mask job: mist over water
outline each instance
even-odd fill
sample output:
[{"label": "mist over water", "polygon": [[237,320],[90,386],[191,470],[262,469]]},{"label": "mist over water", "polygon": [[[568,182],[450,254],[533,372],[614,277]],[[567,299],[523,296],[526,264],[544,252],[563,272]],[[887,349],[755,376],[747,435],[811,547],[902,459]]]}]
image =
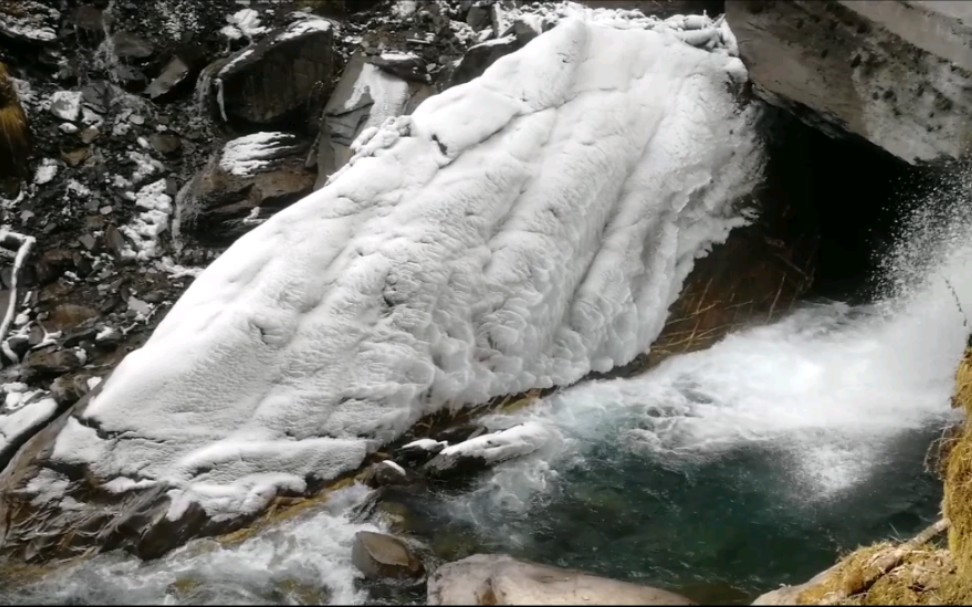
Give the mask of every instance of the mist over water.
[{"label": "mist over water", "polygon": [[477,535],[490,549],[677,589],[698,600],[749,600],[781,583],[799,583],[833,563],[838,553],[884,538],[909,536],[937,518],[942,486],[922,465],[930,442],[961,415],[949,406],[955,373],[968,333],[965,311],[972,308],[972,203],[967,171],[942,182],[900,222],[895,246],[881,258],[874,304],[853,307],[837,302],[809,303],[776,324],[737,332],[707,350],[669,359],[651,372],[636,378],[586,383],[564,391],[521,414],[491,419],[496,428],[531,419],[557,429],[565,439],[537,458],[508,464],[497,470],[472,493],[441,497],[438,514]]}]

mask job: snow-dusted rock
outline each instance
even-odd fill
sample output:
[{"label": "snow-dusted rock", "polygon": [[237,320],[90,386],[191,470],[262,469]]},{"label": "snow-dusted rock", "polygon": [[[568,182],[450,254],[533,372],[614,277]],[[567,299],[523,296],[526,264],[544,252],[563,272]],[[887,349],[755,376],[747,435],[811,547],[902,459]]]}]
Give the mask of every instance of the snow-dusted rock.
[{"label": "snow-dusted rock", "polygon": [[366,61],[363,53],[357,52],[351,59],[345,69],[340,80],[323,111],[320,124],[320,137],[317,156],[318,173],[316,186],[321,187],[334,172],[344,166],[353,153],[351,145],[365,129],[376,128],[390,118],[411,113],[419,103],[432,94],[432,88],[427,85],[408,81],[390,73]]},{"label": "snow-dusted rock", "polygon": [[526,456],[539,450],[559,437],[546,427],[534,422],[527,422],[502,431],[479,436],[445,448],[422,468],[430,477],[443,478],[476,471],[516,458]]},{"label": "snow-dusted rock", "polygon": [[27,392],[25,384],[6,384],[4,388],[4,401],[0,406],[0,468],[5,467],[15,449],[34,431],[50,420],[57,411],[57,404],[53,398],[46,397],[38,391]]},{"label": "snow-dusted rock", "polygon": [[333,26],[330,21],[319,18],[305,18],[270,33],[259,42],[235,54],[214,76],[217,105],[223,120],[264,125],[274,125],[288,120],[307,108],[309,101],[314,94],[328,95],[335,67]]},{"label": "snow-dusted rock", "polygon": [[361,133],[356,154],[324,187],[243,236],[196,279],[142,348],[128,355],[91,398],[30,448],[36,456],[0,478],[0,487],[26,490],[0,492],[0,531],[9,550],[64,551],[64,543],[32,542],[29,502],[43,492],[41,477],[64,481],[58,470],[76,470],[61,493],[84,505],[88,478],[109,485],[126,507],[108,511],[104,503],[45,512],[45,530],[69,529],[83,519],[91,533],[71,537],[76,542],[151,543],[153,553],[178,543],[206,523],[223,524],[264,508],[277,492],[299,493],[360,466],[367,454],[396,438],[423,416],[448,406],[481,403],[500,395],[575,382],[593,370],[604,371],[629,361],[650,346],[695,259],[744,221],[730,203],[754,187],[762,166],[761,144],[753,125],[758,109],[740,107],[730,91],[746,78],[741,62],[722,50],[707,52],[684,43],[672,32],[571,19],[493,64],[482,77],[424,101],[412,115]]},{"label": "snow-dusted rock", "polygon": [[80,115],[82,95],[81,91],[57,91],[51,95],[50,102],[50,112],[60,119],[67,121],[76,121]]},{"label": "snow-dusted rock", "polygon": [[179,232],[196,235],[201,241],[208,243],[229,243],[241,234],[260,224],[277,211],[300,199],[313,190],[316,174],[304,166],[308,144],[291,134],[280,132],[260,132],[234,139],[226,143],[223,149],[217,152],[177,196],[177,220]]},{"label": "snow-dusted rock", "polygon": [[423,465],[434,457],[448,446],[447,441],[439,441],[429,438],[423,438],[408,443],[400,447],[395,454],[396,458],[404,464],[413,467]]},{"label": "snow-dusted rock", "polygon": [[12,2],[0,4],[0,35],[20,42],[37,43],[50,43],[57,39],[56,29],[61,16],[60,11],[44,3],[33,0],[21,0],[17,3]]}]

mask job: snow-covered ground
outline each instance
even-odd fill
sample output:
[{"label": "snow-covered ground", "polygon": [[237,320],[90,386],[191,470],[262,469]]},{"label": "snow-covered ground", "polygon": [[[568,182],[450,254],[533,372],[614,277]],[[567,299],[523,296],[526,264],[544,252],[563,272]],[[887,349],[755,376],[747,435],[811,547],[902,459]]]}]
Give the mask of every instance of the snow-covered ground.
[{"label": "snow-covered ground", "polygon": [[739,108],[730,91],[746,76],[741,62],[726,51],[722,33],[708,39],[712,52],[682,42],[683,30],[668,30],[656,21],[589,19],[580,13],[494,65],[480,78],[427,100],[410,116],[369,131],[355,158],[323,188],[246,234],[200,275],[142,348],[127,356],[84,412],[69,420],[56,441],[52,459],[85,465],[115,491],[161,483],[172,487],[169,517],[176,520],[196,500],[216,519],[262,508],[280,487],[301,492],[309,478],[326,479],[358,466],[369,451],[398,436],[421,416],[451,404],[480,403],[494,396],[568,383],[627,362],[650,346],[695,259],[745,221],[729,203],[753,188],[762,168],[762,149],[752,125],[757,110]]}]

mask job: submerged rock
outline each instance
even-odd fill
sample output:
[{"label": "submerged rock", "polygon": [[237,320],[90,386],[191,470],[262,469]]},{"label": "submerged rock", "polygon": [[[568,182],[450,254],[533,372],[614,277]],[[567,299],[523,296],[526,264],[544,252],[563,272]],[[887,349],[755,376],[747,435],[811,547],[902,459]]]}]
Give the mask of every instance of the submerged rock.
[{"label": "submerged rock", "polygon": [[879,2],[772,2],[749,0],[727,3],[727,18],[758,94],[771,103],[784,107],[813,126],[856,134],[910,163],[958,158],[972,147],[972,51],[972,2],[906,2],[898,0]]},{"label": "submerged rock", "polygon": [[352,549],[352,563],[369,579],[412,579],[421,577],[424,573],[424,567],[421,561],[402,540],[385,534],[363,531],[356,533]]},{"label": "submerged rock", "polygon": [[417,479],[411,474],[399,465],[391,460],[386,460],[375,464],[367,471],[363,480],[368,484],[375,487],[402,485],[407,485],[412,483]]},{"label": "submerged rock", "polygon": [[569,570],[514,559],[510,556],[478,554],[440,567],[430,576],[428,584],[428,605],[577,605],[586,604],[609,605],[693,605],[693,601],[672,592]]}]

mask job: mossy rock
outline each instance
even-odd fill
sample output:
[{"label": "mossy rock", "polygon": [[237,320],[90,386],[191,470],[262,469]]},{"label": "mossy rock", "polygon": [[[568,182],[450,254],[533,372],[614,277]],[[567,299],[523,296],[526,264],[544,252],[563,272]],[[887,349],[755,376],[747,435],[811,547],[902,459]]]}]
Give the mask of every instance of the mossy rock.
[{"label": "mossy rock", "polygon": [[967,418],[972,411],[972,347],[966,352],[956,374],[956,388],[952,403],[956,407],[964,408],[967,416],[965,426],[958,440],[951,446],[946,473],[945,484],[944,514],[950,520],[949,539],[949,547],[959,572],[965,578],[972,581],[972,425]]}]

